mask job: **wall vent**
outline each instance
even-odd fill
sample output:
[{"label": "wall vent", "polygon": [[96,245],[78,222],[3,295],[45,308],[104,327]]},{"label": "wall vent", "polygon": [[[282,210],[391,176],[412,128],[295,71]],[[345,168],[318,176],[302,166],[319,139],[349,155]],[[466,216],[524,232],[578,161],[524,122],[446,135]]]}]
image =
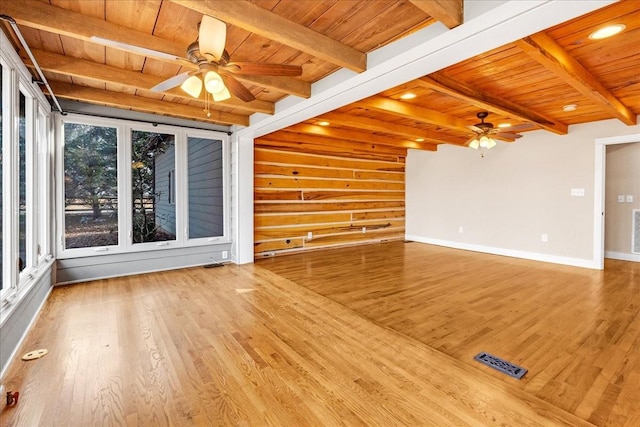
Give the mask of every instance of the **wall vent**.
[{"label": "wall vent", "polygon": [[632,253],[636,254],[640,254],[640,209],[633,209],[633,223],[632,246]]}]

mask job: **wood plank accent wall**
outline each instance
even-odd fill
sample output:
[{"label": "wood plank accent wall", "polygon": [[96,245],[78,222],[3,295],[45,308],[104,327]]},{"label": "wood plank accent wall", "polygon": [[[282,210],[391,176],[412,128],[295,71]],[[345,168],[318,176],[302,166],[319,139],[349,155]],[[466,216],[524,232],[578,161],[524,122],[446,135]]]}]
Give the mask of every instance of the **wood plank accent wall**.
[{"label": "wood plank accent wall", "polygon": [[331,145],[285,144],[270,135],[255,141],[254,216],[255,258],[280,254],[337,246],[403,239],[405,232],[405,164],[406,150],[399,151],[394,147],[369,146],[362,144],[362,153],[351,149],[343,153]]}]

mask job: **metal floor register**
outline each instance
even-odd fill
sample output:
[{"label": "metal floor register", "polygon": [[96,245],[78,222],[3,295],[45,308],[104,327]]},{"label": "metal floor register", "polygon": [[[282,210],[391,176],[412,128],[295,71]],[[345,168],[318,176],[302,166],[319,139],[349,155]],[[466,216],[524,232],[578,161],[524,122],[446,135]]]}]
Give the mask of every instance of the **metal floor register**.
[{"label": "metal floor register", "polygon": [[474,357],[474,359],[484,364],[508,375],[515,378],[520,379],[527,373],[527,369],[521,367],[506,361],[498,357],[485,352],[482,352]]}]

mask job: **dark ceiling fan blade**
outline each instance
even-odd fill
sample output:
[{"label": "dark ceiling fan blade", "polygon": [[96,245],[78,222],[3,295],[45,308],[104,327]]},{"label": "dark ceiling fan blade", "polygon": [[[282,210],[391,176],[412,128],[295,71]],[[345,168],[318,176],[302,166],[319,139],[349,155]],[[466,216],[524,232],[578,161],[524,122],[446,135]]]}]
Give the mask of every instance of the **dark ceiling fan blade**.
[{"label": "dark ceiling fan blade", "polygon": [[227,88],[233,95],[246,102],[250,102],[255,100],[254,95],[241,83],[230,75],[226,73],[221,73],[220,75],[225,84]]},{"label": "dark ceiling fan blade", "polygon": [[224,69],[234,74],[255,75],[278,76],[298,76],[302,75],[302,67],[297,65],[275,64],[244,62],[232,62],[224,67]]},{"label": "dark ceiling fan blade", "polygon": [[517,139],[522,137],[522,135],[514,133],[506,132],[499,132],[495,133],[496,136],[506,138],[513,139]]},{"label": "dark ceiling fan blade", "polygon": [[480,128],[474,125],[470,125],[472,126],[468,126],[466,127],[475,132],[481,133],[484,132],[483,129]]},{"label": "dark ceiling fan blade", "polygon": [[175,87],[179,86],[187,80],[191,75],[196,74],[193,72],[186,72],[177,75],[166,80],[158,84],[150,89],[151,91],[158,92],[163,92],[171,89]]}]

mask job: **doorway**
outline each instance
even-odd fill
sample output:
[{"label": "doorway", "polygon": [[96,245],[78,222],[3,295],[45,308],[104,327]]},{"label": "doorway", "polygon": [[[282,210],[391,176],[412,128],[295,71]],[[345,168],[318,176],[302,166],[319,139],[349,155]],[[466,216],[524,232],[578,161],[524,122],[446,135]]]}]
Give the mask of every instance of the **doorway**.
[{"label": "doorway", "polygon": [[605,190],[606,168],[606,158],[607,146],[640,142],[640,134],[633,134],[621,136],[596,139],[595,152],[594,214],[594,242],[593,246],[594,250],[593,260],[594,268],[599,269],[604,269],[605,245]]}]

